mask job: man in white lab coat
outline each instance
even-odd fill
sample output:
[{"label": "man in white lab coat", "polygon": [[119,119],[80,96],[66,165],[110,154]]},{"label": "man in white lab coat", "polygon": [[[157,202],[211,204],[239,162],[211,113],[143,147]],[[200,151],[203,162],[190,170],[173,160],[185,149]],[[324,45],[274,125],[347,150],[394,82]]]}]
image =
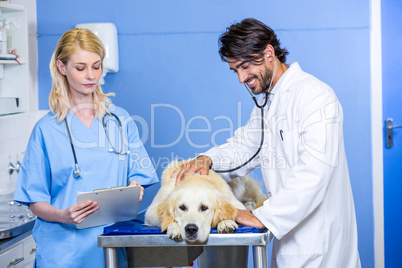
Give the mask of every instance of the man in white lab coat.
[{"label": "man in white lab coat", "polygon": [[[221,57],[238,76],[240,83],[244,83],[255,95],[261,94],[258,102],[260,106],[267,102],[263,108],[255,107],[248,124],[236,131],[234,136],[221,146],[212,148],[182,168],[179,173],[177,183],[184,179],[185,175],[196,171],[206,175],[211,167],[215,171],[228,171],[220,174],[228,181],[233,178],[246,175],[260,165],[269,199],[264,202],[263,206],[252,211],[238,210],[236,221],[242,224],[268,229],[275,235],[271,267],[334,267],[339,268],[360,267],[355,210],[344,147],[343,130],[343,115],[342,108],[333,90],[327,85],[311,75],[303,72],[298,63],[286,64],[287,51],[282,49],[274,31],[262,23],[254,19],[246,19],[239,23],[231,25],[219,39]],[[263,119],[264,138],[260,151],[261,135],[261,119]],[[241,165],[254,156],[253,160],[243,166]]]}]

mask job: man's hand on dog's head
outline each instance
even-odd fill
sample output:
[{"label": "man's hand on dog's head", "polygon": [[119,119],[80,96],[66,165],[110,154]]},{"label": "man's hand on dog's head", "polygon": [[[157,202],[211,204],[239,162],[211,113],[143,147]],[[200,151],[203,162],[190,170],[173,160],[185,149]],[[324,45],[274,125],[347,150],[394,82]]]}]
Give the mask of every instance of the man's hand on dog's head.
[{"label": "man's hand on dog's head", "polygon": [[201,175],[207,175],[209,172],[212,162],[212,160],[207,156],[203,155],[196,158],[187,163],[182,165],[174,172],[173,171],[172,178],[176,175],[176,181],[175,185],[177,186],[182,180],[184,180],[187,175],[197,172]]}]

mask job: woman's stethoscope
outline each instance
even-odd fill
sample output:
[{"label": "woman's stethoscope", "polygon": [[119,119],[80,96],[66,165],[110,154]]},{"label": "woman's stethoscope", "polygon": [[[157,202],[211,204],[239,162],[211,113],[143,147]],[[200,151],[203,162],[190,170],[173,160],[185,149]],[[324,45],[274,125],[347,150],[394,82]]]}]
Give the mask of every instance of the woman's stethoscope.
[{"label": "woman's stethoscope", "polygon": [[271,56],[272,55],[267,55],[267,57],[273,57],[274,61],[274,67],[272,76],[268,89],[265,94],[265,100],[263,104],[264,105],[259,105],[256,98],[252,94],[249,88],[245,82],[244,85],[255,103],[255,104],[261,111],[261,141],[258,149],[252,157],[248,160],[242,164],[234,168],[225,170],[216,170],[212,169],[217,173],[225,173],[235,171],[243,167],[252,161],[259,153],[263,145],[264,141],[264,107],[266,106],[269,96],[275,72],[276,66],[276,62],[275,57]]},{"label": "woman's stethoscope", "polygon": [[[127,155],[131,153],[127,149],[127,152],[123,152],[123,131],[121,122],[117,115],[113,113],[109,114],[114,117],[118,122],[121,136],[121,146],[119,151],[116,150],[116,149],[111,142],[110,139],[109,135],[106,128],[105,118],[107,114],[108,113],[105,113],[102,119],[102,121],[103,127],[109,143],[112,148],[109,149],[109,151],[115,153],[119,155]],[[65,119],[66,127],[68,132],[70,143],[72,150],[74,158],[75,164],[74,176],[77,178],[81,177],[81,173],[79,168],[75,150],[72,141],[72,139],[71,135],[67,121],[67,119]]]}]

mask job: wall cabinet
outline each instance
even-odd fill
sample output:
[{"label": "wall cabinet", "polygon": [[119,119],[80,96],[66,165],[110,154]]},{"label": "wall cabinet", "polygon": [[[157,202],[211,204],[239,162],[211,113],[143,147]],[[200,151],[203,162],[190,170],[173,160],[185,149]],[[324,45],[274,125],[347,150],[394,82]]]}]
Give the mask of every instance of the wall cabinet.
[{"label": "wall cabinet", "polygon": [[29,110],[29,92],[28,81],[29,77],[28,62],[28,45],[27,22],[27,16],[25,7],[6,3],[0,3],[0,18],[3,23],[3,27],[8,26],[7,32],[9,48],[16,52],[18,62],[13,59],[7,59],[1,53],[0,58],[0,115],[28,112]]}]

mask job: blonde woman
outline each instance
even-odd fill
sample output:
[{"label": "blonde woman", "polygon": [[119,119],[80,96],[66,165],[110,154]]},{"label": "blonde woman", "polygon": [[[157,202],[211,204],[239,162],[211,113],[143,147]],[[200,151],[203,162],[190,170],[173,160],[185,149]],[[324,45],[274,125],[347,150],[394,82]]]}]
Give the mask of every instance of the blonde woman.
[{"label": "blonde woman", "polygon": [[[51,60],[50,67],[52,78],[52,88],[49,101],[51,111],[37,122],[32,132],[22,164],[17,183],[14,199],[24,205],[28,205],[37,217],[33,232],[37,246],[35,267],[103,267],[103,254],[101,249],[97,247],[97,236],[103,232],[103,226],[84,229],[76,229],[76,224],[81,222],[89,215],[98,209],[97,204],[91,201],[76,204],[77,193],[91,191],[95,189],[133,184],[140,185],[148,185],[158,181],[153,165],[140,139],[136,125],[127,112],[121,108],[112,105],[108,95],[103,93],[99,82],[102,72],[102,62],[105,56],[105,50],[99,38],[89,30],[81,29],[73,29],[66,32],[59,41]],[[140,200],[143,194],[142,188]]]}]

